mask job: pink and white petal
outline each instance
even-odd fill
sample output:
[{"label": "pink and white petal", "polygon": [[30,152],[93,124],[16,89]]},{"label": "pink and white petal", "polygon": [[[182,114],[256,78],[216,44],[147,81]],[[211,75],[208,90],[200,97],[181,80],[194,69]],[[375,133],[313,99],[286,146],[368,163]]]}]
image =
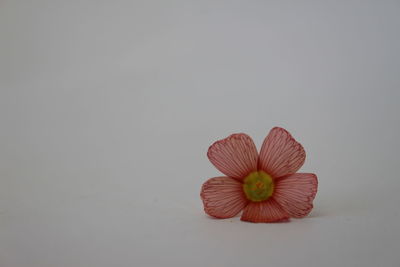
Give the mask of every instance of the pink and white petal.
[{"label": "pink and white petal", "polygon": [[304,163],[306,155],[304,149],[301,144],[294,139],[289,132],[284,129],[279,127],[274,127],[269,133],[264,141],[260,152],[259,161],[259,168],[275,178],[294,173],[298,171]]},{"label": "pink and white petal", "polygon": [[304,217],[309,214],[313,207],[313,201],[317,192],[318,183],[317,176],[311,173],[298,173],[286,176],[277,179],[275,182],[274,192],[273,197],[291,217],[299,218]]},{"label": "pink and white petal", "polygon": [[241,219],[243,221],[247,221],[256,223],[267,222],[276,222],[288,220],[290,216],[288,214],[272,197],[265,201],[259,202],[250,202],[246,207],[243,212]]},{"label": "pink and white petal", "polygon": [[209,215],[218,218],[230,218],[236,215],[247,205],[248,201],[244,194],[241,183],[232,178],[228,177],[215,177],[208,180],[203,184],[200,195],[203,202],[205,212]]},{"label": "pink and white petal", "polygon": [[244,179],[250,172],[257,171],[258,152],[252,138],[245,134],[241,133],[239,134],[233,134],[226,138],[215,142],[209,147],[207,155],[212,164],[225,175],[240,180]]}]

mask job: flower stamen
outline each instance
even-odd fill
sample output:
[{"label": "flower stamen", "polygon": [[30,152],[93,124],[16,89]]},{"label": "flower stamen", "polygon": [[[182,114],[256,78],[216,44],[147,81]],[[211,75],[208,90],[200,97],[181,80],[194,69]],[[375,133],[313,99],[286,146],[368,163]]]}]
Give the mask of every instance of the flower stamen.
[{"label": "flower stamen", "polygon": [[263,201],[269,198],[273,194],[274,184],[272,178],[270,175],[262,171],[258,171],[250,173],[244,180],[243,189],[245,194],[248,199],[252,201],[257,202]]}]

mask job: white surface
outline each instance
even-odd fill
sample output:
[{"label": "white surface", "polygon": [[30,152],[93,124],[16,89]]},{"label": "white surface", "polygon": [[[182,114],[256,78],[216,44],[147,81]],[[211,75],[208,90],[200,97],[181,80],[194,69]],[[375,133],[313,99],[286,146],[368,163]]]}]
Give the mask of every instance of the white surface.
[{"label": "white surface", "polygon": [[[270,1],[47,1],[3,1],[0,5],[0,267],[177,266],[374,266],[397,267],[400,263],[399,101],[400,69],[399,39],[400,5],[398,1]],[[221,175],[206,159],[206,150],[211,143],[234,132],[245,132],[251,135],[259,147],[266,133],[275,125],[286,127],[306,148],[307,160],[302,170],[318,174],[320,184],[314,210],[308,218],[281,224],[254,224],[241,222],[238,218],[216,221],[204,215],[199,195],[200,186],[207,178]]]}]

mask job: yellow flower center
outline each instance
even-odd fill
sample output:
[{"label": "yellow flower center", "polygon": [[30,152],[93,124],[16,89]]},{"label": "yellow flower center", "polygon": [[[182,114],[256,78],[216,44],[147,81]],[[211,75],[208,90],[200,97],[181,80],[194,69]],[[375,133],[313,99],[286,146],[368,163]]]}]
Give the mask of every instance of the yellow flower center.
[{"label": "yellow flower center", "polygon": [[271,176],[266,173],[262,171],[257,171],[251,173],[244,179],[243,188],[245,194],[248,199],[252,201],[257,202],[263,201],[267,199],[273,194],[274,184]]}]

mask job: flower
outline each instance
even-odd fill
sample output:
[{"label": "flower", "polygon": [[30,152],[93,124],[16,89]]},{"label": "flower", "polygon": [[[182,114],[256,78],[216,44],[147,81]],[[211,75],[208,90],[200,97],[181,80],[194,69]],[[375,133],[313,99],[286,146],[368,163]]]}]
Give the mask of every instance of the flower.
[{"label": "flower", "polygon": [[313,201],[317,192],[318,181],[316,175],[311,173],[296,173],[301,167],[305,160],[305,151],[301,144],[294,139],[289,132],[282,128],[276,127],[269,132],[263,143],[259,155],[252,138],[243,133],[233,134],[226,138],[215,142],[209,147],[207,155],[212,164],[226,176],[210,178],[202,186],[200,195],[203,202],[205,212],[209,215],[216,218],[230,218],[235,216],[243,210],[240,220],[258,223],[263,222],[270,222],[287,221],[290,217],[301,218],[309,214],[313,207]]}]

